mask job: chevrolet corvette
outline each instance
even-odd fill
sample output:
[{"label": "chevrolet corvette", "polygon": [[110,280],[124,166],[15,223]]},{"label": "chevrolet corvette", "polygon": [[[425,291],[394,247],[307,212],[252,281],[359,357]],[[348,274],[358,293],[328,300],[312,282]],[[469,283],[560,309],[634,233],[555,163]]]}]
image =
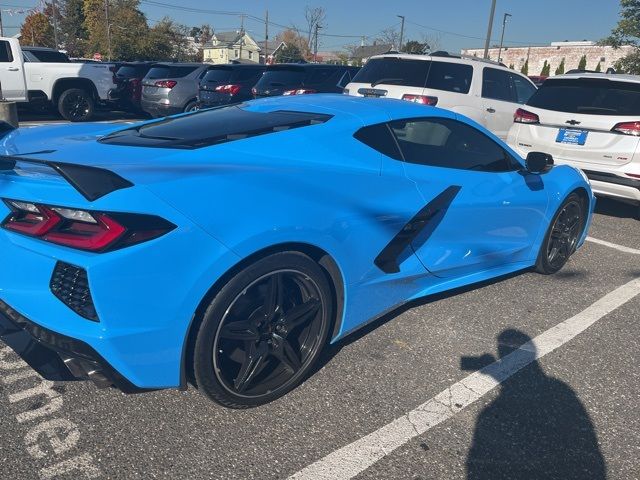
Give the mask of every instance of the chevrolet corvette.
[{"label": "chevrolet corvette", "polygon": [[5,342],[21,352],[26,361],[48,379],[92,381],[100,387],[114,386],[126,392],[185,387],[190,383],[222,405],[234,408],[255,407],[280,397],[304,381],[324,347],[411,300],[521,271],[557,272],[585,240],[596,200],[583,173],[569,166],[554,166],[550,155],[532,151],[525,160],[487,130],[458,113],[398,100],[355,98],[337,94],[271,98],[128,125],[116,124],[63,125],[2,130],[0,141],[0,331]]}]

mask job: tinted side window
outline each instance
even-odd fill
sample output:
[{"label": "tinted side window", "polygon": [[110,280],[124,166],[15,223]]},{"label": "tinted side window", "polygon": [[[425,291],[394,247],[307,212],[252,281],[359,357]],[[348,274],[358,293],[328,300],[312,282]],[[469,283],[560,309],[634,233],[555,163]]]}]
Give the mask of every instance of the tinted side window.
[{"label": "tinted side window", "polygon": [[391,132],[386,124],[378,124],[362,128],[355,133],[353,137],[370,147],[387,156],[398,160],[402,160],[397,144]]},{"label": "tinted side window", "polygon": [[433,61],[429,70],[426,88],[430,88],[452,92],[467,94],[470,88],[473,72],[473,67],[469,65],[445,62]]},{"label": "tinted side window", "polygon": [[482,97],[492,99],[511,102],[516,102],[516,97],[512,90],[510,73],[500,70],[492,68],[484,68],[483,73]]},{"label": "tinted side window", "polygon": [[395,135],[405,160],[411,163],[440,167],[491,172],[501,172],[515,169],[515,163],[503,149],[494,141],[478,130],[468,125],[451,119],[430,118],[405,121],[395,121],[390,124],[391,128]]},{"label": "tinted side window", "polygon": [[351,82],[351,73],[347,70],[346,70],[341,77],[337,84],[337,86],[341,87],[342,88],[346,87],[347,84]]},{"label": "tinted side window", "polygon": [[310,74],[307,79],[305,83],[310,84],[319,84],[323,83],[328,80],[331,76],[337,72],[337,69],[327,68],[321,68],[319,69],[312,69]]},{"label": "tinted side window", "polygon": [[13,56],[12,54],[10,45],[8,41],[0,41],[0,62],[13,62]]},{"label": "tinted side window", "polygon": [[522,104],[526,103],[533,94],[535,93],[536,89],[532,84],[523,78],[515,74],[511,74],[512,79],[517,99],[517,103]]}]

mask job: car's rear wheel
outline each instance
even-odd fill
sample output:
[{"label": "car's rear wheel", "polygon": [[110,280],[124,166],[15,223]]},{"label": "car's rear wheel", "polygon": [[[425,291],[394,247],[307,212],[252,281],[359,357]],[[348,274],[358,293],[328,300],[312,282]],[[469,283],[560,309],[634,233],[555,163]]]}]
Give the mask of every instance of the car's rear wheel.
[{"label": "car's rear wheel", "polygon": [[547,232],[541,247],[536,264],[536,271],[545,274],[552,274],[557,272],[565,265],[569,258],[575,251],[584,227],[586,218],[586,206],[578,194],[572,193],[564,201],[556,213]]},{"label": "car's rear wheel", "polygon": [[198,109],[198,105],[196,101],[191,101],[185,106],[184,111],[185,112],[190,112],[197,111]]},{"label": "car's rear wheel", "polygon": [[73,88],[63,92],[58,99],[58,109],[61,116],[67,120],[74,122],[89,121],[93,116],[95,108],[95,102],[91,93],[79,88]]},{"label": "car's rear wheel", "polygon": [[295,252],[282,252],[265,257],[236,274],[217,294],[205,312],[195,343],[194,358],[194,373],[197,386],[215,401],[230,408],[249,408],[273,401],[291,390],[301,383],[319,356],[328,336],[333,308],[332,294],[326,275],[320,266],[306,255]]}]

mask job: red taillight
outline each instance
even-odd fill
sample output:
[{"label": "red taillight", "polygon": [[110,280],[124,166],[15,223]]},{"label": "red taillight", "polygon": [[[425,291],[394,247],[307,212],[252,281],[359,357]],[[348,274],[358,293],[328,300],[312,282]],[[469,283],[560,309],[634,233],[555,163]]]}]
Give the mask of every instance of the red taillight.
[{"label": "red taillight", "polygon": [[630,122],[622,122],[615,125],[612,129],[612,131],[627,135],[640,136],[640,121],[634,121]]},{"label": "red taillight", "polygon": [[177,81],[173,80],[159,80],[161,81],[156,81],[154,85],[157,87],[166,88],[172,89],[176,84],[177,86]]},{"label": "red taillight", "polygon": [[306,89],[302,88],[304,89],[297,89],[287,90],[283,92],[283,95],[293,95],[310,94],[317,93],[317,90],[311,89]]},{"label": "red taillight", "polygon": [[158,217],[149,215],[97,212],[44,205],[5,199],[6,203],[12,211],[2,223],[3,228],[72,248],[96,252],[108,251],[143,242],[160,236],[175,228],[174,225]]},{"label": "red taillight", "polygon": [[438,98],[433,96],[419,95],[409,94],[405,94],[402,96],[402,100],[408,101],[419,104],[431,106],[435,106],[438,102]]},{"label": "red taillight", "polygon": [[514,112],[514,122],[516,123],[535,124],[539,124],[539,119],[538,115],[523,109],[519,108]]},{"label": "red taillight", "polygon": [[55,212],[43,206],[25,202],[19,202],[15,201],[10,203],[10,208],[12,208],[11,222],[6,224],[6,228],[18,232],[28,235],[39,236],[55,227],[55,225],[59,223],[61,219]]},{"label": "red taillight", "polygon": [[227,93],[231,95],[235,95],[240,91],[241,87],[240,85],[229,84],[227,85],[221,85],[216,87],[214,91],[221,93]]}]

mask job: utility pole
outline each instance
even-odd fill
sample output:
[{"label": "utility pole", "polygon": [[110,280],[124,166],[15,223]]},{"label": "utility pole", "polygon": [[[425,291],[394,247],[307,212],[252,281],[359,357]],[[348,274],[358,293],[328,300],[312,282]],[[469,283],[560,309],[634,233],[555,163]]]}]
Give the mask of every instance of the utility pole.
[{"label": "utility pole", "polygon": [[57,10],[57,7],[56,0],[52,0],[53,16],[54,39],[54,41],[56,50],[59,48],[58,33]]},{"label": "utility pole", "polygon": [[244,37],[244,14],[241,14],[241,21],[239,49],[239,60],[243,59],[242,58],[242,49]]},{"label": "utility pole", "polygon": [[401,18],[401,29],[399,43],[398,51],[401,52],[402,50],[403,36],[404,30],[405,16],[399,15],[396,16],[399,18]]},{"label": "utility pole", "polygon": [[504,13],[502,27],[502,31],[501,36],[500,45],[498,53],[498,58],[497,60],[500,64],[501,60],[501,51],[503,46],[503,42],[505,29],[507,18],[507,17],[511,17],[512,15],[508,13]]},{"label": "utility pole", "polygon": [[2,12],[0,9],[0,36],[4,36],[3,26],[2,19]]},{"label": "utility pole", "polygon": [[266,65],[268,62],[268,35],[269,17],[268,10],[266,10],[265,15],[265,30],[264,51],[264,64]]},{"label": "utility pole", "polygon": [[314,63],[317,63],[318,42],[318,30],[323,27],[321,27],[317,22],[315,25],[314,45]]},{"label": "utility pole", "polygon": [[492,4],[490,14],[488,27],[486,40],[485,43],[484,54],[484,58],[487,59],[489,55],[488,54],[491,36],[494,17],[496,5],[496,0],[492,0]]},{"label": "utility pole", "polygon": [[105,16],[107,27],[107,32],[108,54],[108,60],[110,63],[112,55],[111,46],[111,26],[109,22],[109,0],[105,0]]}]

